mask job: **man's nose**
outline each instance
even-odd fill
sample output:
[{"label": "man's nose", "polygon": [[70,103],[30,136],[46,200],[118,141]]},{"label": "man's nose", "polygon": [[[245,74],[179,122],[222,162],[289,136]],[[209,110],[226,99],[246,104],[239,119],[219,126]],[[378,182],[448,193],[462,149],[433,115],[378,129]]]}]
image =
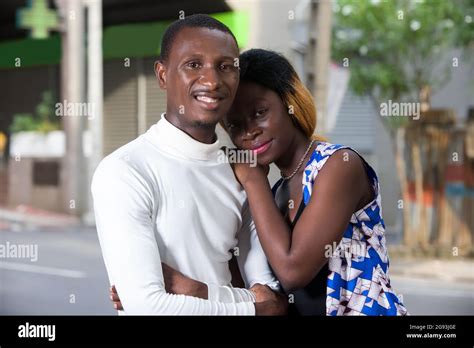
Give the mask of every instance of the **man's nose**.
[{"label": "man's nose", "polygon": [[221,83],[221,78],[219,74],[214,67],[210,67],[202,70],[202,74],[200,78],[200,83],[205,86],[209,88],[211,90],[215,90]]}]

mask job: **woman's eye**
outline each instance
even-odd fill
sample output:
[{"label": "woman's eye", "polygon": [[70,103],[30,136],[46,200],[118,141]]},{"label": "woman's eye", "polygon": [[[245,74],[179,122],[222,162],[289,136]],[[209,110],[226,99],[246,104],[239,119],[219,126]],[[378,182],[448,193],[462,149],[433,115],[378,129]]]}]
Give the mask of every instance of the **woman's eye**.
[{"label": "woman's eye", "polygon": [[256,116],[259,117],[260,117],[264,115],[267,110],[268,109],[259,109],[258,111],[257,109]]}]

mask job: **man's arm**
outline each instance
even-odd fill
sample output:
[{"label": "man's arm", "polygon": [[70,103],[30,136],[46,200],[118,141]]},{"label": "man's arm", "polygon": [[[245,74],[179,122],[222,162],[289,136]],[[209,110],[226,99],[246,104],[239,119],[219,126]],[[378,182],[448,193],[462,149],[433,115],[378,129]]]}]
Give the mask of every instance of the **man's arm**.
[{"label": "man's arm", "polygon": [[258,238],[253,220],[251,216],[249,207],[246,201],[242,211],[242,225],[237,235],[238,241],[237,247],[234,251],[241,274],[247,289],[227,286],[221,286],[214,284],[207,284],[208,288],[208,299],[223,302],[256,301],[255,294],[253,291],[247,290],[257,284],[266,285],[276,292],[280,290],[279,283],[273,274],[271,270]]},{"label": "man's arm", "polygon": [[270,267],[266,256],[263,250],[258,237],[255,224],[252,218],[248,202],[246,201],[243,208],[242,217],[242,226],[238,233],[238,250],[237,261],[244,281],[247,288],[251,287],[258,283],[268,286],[275,291],[280,291],[280,286],[279,282],[274,275]]},{"label": "man's arm", "polygon": [[156,200],[149,185],[138,172],[122,160],[113,158],[108,158],[101,163],[95,173],[92,184],[97,230],[102,251],[110,282],[115,285],[125,310],[126,314],[191,315],[255,315],[255,305],[250,301],[235,303],[225,303],[201,299],[184,295],[178,295],[166,293],[160,256],[154,233],[152,218],[153,204]]}]

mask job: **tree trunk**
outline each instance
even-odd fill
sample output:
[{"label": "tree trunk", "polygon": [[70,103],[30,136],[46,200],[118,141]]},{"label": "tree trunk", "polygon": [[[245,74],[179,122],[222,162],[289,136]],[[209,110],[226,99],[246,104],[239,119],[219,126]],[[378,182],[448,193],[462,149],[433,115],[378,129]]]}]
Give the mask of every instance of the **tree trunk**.
[{"label": "tree trunk", "polygon": [[417,129],[414,138],[412,145],[412,158],[415,180],[415,192],[417,208],[416,211],[416,222],[415,233],[417,237],[417,240],[424,250],[427,250],[428,242],[426,210],[426,206],[424,200],[423,170],[421,158],[421,145],[422,139],[421,134],[421,130]]},{"label": "tree trunk", "polygon": [[[400,184],[400,188],[402,199],[403,227],[403,241],[405,245],[410,248],[413,246],[413,242],[414,240],[411,231],[411,206],[408,189],[406,169],[404,158],[405,146],[405,129],[401,127],[396,130],[395,139],[396,144],[395,148],[395,152],[396,166]],[[398,206],[400,207],[400,203]]]}]

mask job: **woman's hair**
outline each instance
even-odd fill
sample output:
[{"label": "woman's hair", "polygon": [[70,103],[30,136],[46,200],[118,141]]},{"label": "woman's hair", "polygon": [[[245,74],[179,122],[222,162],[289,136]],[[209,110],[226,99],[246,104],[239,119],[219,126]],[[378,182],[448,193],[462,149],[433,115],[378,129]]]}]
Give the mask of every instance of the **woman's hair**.
[{"label": "woman's hair", "polygon": [[323,140],[323,138],[313,135],[316,128],[316,109],[315,104],[311,95],[307,88],[303,85],[296,72],[288,60],[282,55],[273,51],[261,49],[251,49],[241,54],[239,59],[240,73],[240,82],[247,81],[256,83],[277,93],[286,107],[294,125],[303,132],[303,134],[312,139]]}]

